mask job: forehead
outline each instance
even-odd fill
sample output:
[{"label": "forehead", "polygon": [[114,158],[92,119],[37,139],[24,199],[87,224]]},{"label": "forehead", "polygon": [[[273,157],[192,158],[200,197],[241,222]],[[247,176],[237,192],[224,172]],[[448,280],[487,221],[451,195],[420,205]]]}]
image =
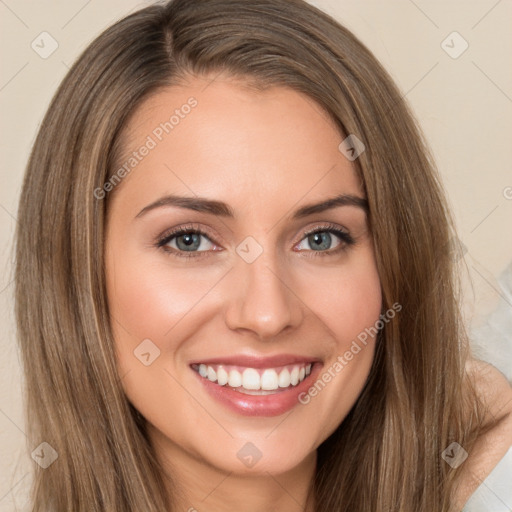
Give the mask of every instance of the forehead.
[{"label": "forehead", "polygon": [[296,203],[303,198],[306,202],[339,192],[362,195],[362,189],[351,162],[337,149],[344,137],[324,110],[309,97],[288,87],[276,86],[260,91],[254,90],[233,79],[207,79],[195,78],[183,85],[162,89],[142,103],[131,118],[122,140],[122,151],[115,168],[125,167],[126,171],[116,193],[141,202],[154,200],[156,195],[167,193],[181,193],[206,196],[221,200],[240,208],[252,206],[274,199],[281,204]]}]

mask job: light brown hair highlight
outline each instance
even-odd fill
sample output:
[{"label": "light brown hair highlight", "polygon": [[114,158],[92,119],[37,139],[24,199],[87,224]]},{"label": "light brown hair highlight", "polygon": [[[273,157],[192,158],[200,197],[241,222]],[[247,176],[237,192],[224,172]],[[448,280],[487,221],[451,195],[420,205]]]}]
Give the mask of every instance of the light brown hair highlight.
[{"label": "light brown hair highlight", "polygon": [[146,436],[145,421],[125,397],[117,370],[105,284],[103,253],[108,200],[97,199],[92,192],[109,180],[117,169],[125,140],[123,130],[138,105],[161,88],[185,82],[188,76],[216,76],[223,72],[255,87],[286,86],[302,92],[320,105],[340,129],[340,137],[355,133],[367,148],[354,163],[364,186],[369,206],[369,219],[383,295],[383,312],[397,302],[403,306],[400,314],[381,331],[370,377],[359,399],[339,428],[320,446],[314,490],[316,510],[435,512],[448,511],[457,473],[441,459],[441,452],[454,440],[469,451],[479,433],[483,413],[466,380],[464,366],[468,353],[466,336],[460,320],[452,244],[454,230],[434,162],[404,98],[377,60],[353,34],[322,11],[299,0],[177,0],[139,10],[107,29],[82,54],[59,87],[43,121],[28,164],[19,207],[16,262],[16,316],[26,378],[28,433],[32,446],[46,440],[60,456],[47,470],[36,468],[32,512],[172,511],[161,469]]}]

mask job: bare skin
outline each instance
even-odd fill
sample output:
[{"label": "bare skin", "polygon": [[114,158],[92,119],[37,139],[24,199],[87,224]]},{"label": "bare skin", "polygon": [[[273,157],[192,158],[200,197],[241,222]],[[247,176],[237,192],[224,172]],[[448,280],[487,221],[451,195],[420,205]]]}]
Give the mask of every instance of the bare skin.
[{"label": "bare skin", "polygon": [[[258,94],[226,80],[206,81],[197,79],[187,86],[171,88],[152,97],[132,119],[128,147],[138,148],[155,128],[193,95],[198,104],[137,166],[115,192],[110,210],[106,257],[108,288],[123,384],[128,397],[149,422],[151,438],[161,459],[183,488],[179,510],[218,511],[304,510],[307,490],[314,473],[317,447],[332,433],[347,414],[363,388],[373,357],[373,339],[307,405],[297,404],[290,413],[274,417],[244,417],[207,396],[188,362],[192,360],[239,354],[273,355],[282,353],[305,355],[320,359],[328,369],[365,328],[375,325],[381,312],[381,291],[364,209],[357,206],[341,206],[298,219],[291,219],[297,208],[327,200],[341,193],[364,197],[352,165],[337,149],[342,139],[335,127],[313,102],[292,90],[277,88]],[[210,233],[198,246],[202,255],[188,259],[170,254],[155,246],[155,240],[166,230],[192,222]],[[166,194],[206,197],[227,203],[236,214],[233,219],[171,206],[153,208],[136,217],[141,210]],[[317,228],[325,234],[326,222],[351,234],[356,244],[350,245],[333,233],[326,246],[311,246],[305,233]],[[148,368],[132,355],[135,348],[148,337],[162,353]],[[248,235],[254,238],[264,251],[254,262],[248,264],[235,250]],[[236,453],[249,441],[263,454],[254,468],[244,467]],[[178,251],[176,238],[166,249]]]},{"label": "bare skin", "polygon": [[[316,449],[344,419],[364,386],[374,356],[374,341],[372,337],[315,398],[283,415],[271,417],[247,417],[229,409],[206,394],[190,361],[239,354],[266,356],[286,353],[318,358],[327,370],[348,350],[359,334],[376,323],[382,310],[380,283],[364,208],[352,205],[339,206],[296,219],[292,215],[303,206],[321,202],[341,194],[365,198],[351,163],[338,150],[342,137],[323,111],[305,96],[281,86],[258,93],[229,78],[211,81],[195,78],[187,84],[160,91],[143,104],[130,121],[123,162],[150,137],[156,143],[115,190],[109,208],[106,251],[107,288],[122,384],[130,401],[148,421],[150,439],[168,475],[181,492],[170,491],[178,510],[194,512],[261,511],[313,512],[315,503],[306,496],[315,471]],[[230,217],[168,205],[147,208],[169,194],[222,201],[235,213]],[[193,257],[186,258],[183,235],[168,239],[169,231],[182,225],[192,232],[203,230]],[[167,134],[157,128],[192,97],[198,102]],[[148,367],[133,355],[142,340],[149,340],[161,353]],[[255,240],[263,252],[250,264],[236,251],[248,236]],[[262,457],[252,468],[242,464],[236,453],[249,442],[257,447]],[[315,246],[308,232],[321,232],[328,248]],[[354,244],[332,232],[332,227],[350,235]]]}]

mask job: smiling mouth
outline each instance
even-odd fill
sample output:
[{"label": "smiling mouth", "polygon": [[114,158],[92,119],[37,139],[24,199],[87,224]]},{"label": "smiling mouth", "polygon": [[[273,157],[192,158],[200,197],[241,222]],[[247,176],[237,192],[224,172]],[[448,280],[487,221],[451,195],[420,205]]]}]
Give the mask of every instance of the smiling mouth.
[{"label": "smiling mouth", "polygon": [[192,364],[191,368],[198,373],[202,377],[219,386],[223,387],[227,387],[244,394],[251,395],[264,395],[273,394],[288,390],[298,385],[310,375],[313,362],[309,363],[298,363],[272,368],[254,368],[220,364]]}]

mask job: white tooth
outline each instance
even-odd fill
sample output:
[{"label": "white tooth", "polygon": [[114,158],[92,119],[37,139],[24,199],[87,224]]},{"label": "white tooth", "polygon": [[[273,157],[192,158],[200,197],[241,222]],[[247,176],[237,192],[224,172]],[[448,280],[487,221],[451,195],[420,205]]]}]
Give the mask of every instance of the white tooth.
[{"label": "white tooth", "polygon": [[200,364],[199,367],[199,373],[202,377],[206,377],[207,375],[207,368],[205,364]]},{"label": "white tooth", "polygon": [[309,363],[306,367],[306,375],[309,375],[311,373],[311,369],[312,365],[310,364]]},{"label": "white tooth", "polygon": [[252,390],[256,390],[260,389],[260,377],[258,371],[254,369],[250,368],[246,368],[243,372],[242,378],[243,386],[246,389]]},{"label": "white tooth", "polygon": [[231,370],[229,373],[229,381],[228,379],[229,386],[234,388],[239,387],[242,385],[242,377],[239,371],[235,370]]},{"label": "white tooth", "polygon": [[227,371],[221,366],[219,366],[217,372],[217,383],[221,386],[225,385],[228,382],[229,378]]},{"label": "white tooth", "polygon": [[215,371],[212,367],[208,366],[207,369],[207,377],[210,381],[214,382],[217,380],[217,376]]},{"label": "white tooth", "polygon": [[273,390],[278,389],[279,385],[277,372],[272,369],[268,369],[263,372],[261,379],[261,390]]},{"label": "white tooth", "polygon": [[302,382],[304,380],[305,376],[305,368],[303,367],[301,367],[299,373],[299,381]]},{"label": "white tooth", "polygon": [[298,384],[299,376],[299,367],[297,366],[295,366],[292,370],[290,374],[290,383],[295,386],[296,385]]},{"label": "white tooth", "polygon": [[290,372],[286,368],[281,371],[279,375],[278,380],[279,387],[284,388],[289,387],[290,385]]}]

